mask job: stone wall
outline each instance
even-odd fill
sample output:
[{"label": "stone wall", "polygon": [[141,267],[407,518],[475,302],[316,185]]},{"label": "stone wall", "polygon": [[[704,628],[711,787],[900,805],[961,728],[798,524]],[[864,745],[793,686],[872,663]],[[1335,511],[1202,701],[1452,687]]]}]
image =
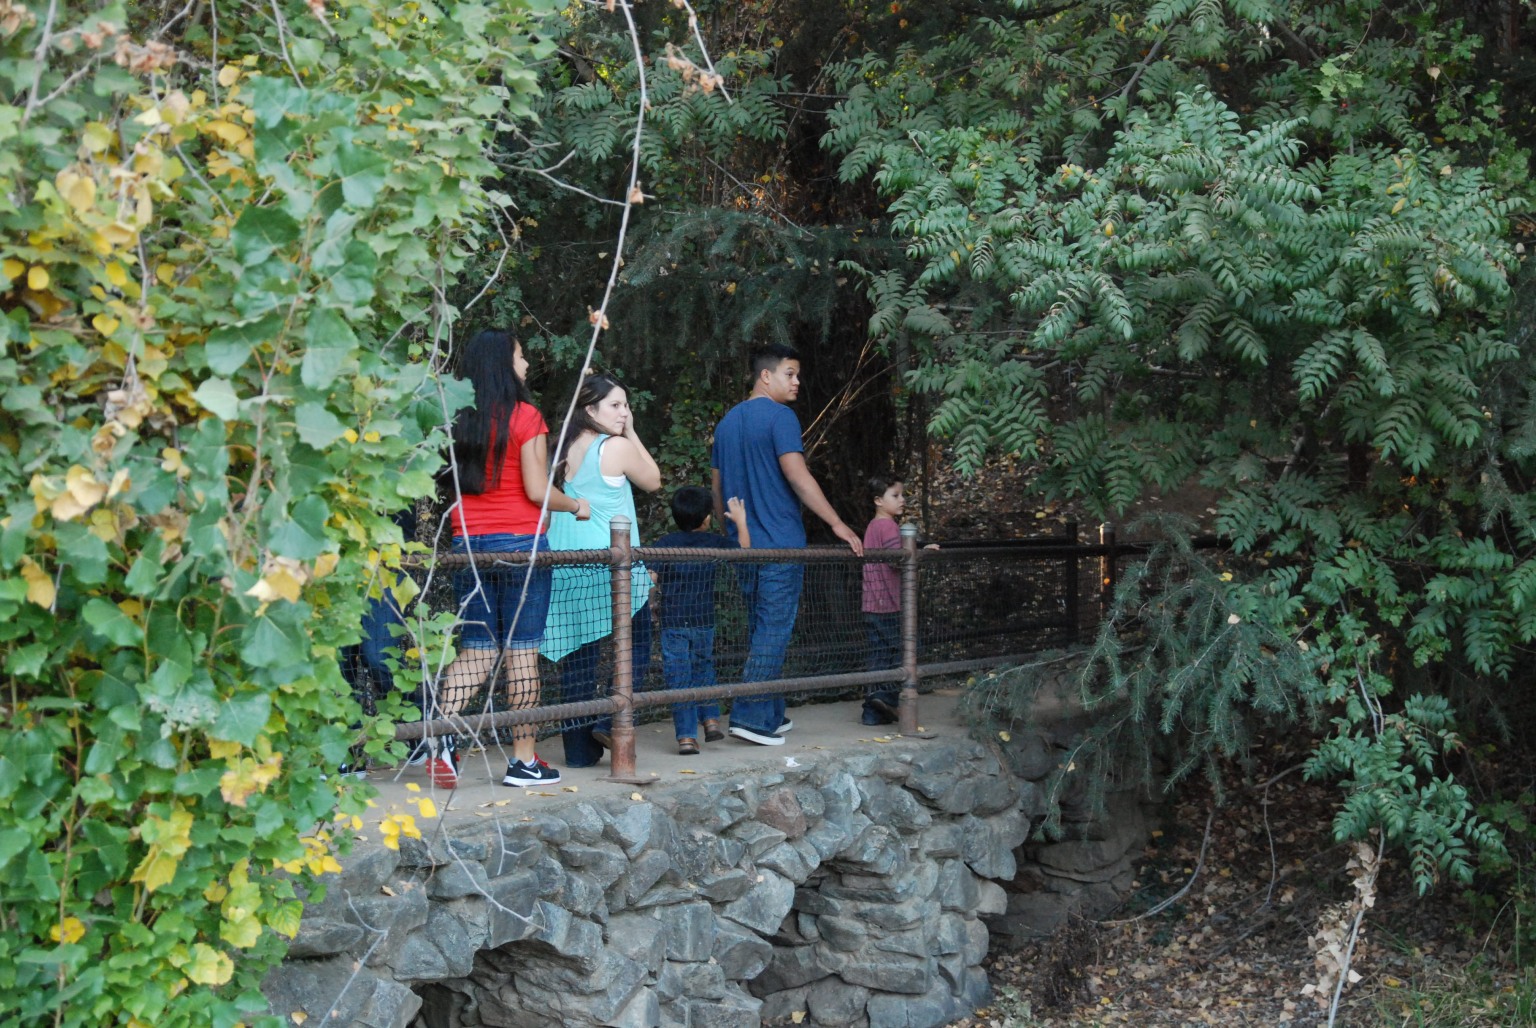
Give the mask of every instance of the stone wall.
[{"label": "stone wall", "polygon": [[[999,751],[965,739],[901,740],[825,759],[812,766],[653,785],[639,797],[550,803],[536,812],[450,817],[434,838],[354,853],[322,903],[310,906],[287,960],[264,985],[273,1013],[318,1023],[400,1028],[587,1026],[735,1028],[763,1023],[924,1028],[946,1024],[987,1002],[989,987],[980,965],[989,947],[989,929],[1028,935],[1028,917],[1065,915],[1082,886],[1114,888],[1124,852],[1105,859],[1121,842],[1021,848],[1042,804],[1036,785],[1014,773]],[[1015,855],[1029,851],[1039,863],[1020,874]]]}]

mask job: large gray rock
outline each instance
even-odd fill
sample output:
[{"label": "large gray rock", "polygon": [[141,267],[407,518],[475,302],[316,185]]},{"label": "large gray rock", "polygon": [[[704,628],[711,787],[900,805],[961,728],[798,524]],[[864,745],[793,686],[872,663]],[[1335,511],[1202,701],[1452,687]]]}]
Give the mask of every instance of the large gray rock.
[{"label": "large gray rock", "polygon": [[710,904],[703,902],[686,902],[669,907],[665,912],[653,915],[665,932],[665,956],[672,961],[702,961],[708,959],[713,949],[716,929],[716,919]]},{"label": "large gray rock", "polygon": [[794,846],[789,843],[784,843],[771,849],[757,858],[756,863],[759,868],[771,870],[796,883],[804,882],[819,864],[819,860],[814,862],[807,862],[805,856]]},{"label": "large gray rock", "polygon": [[525,871],[495,879],[487,890],[487,945],[494,949],[515,941],[528,938],[539,932],[546,922],[541,916],[541,911],[559,910],[566,917],[571,916],[566,909],[547,902],[540,904],[539,880],[537,874]]},{"label": "large gray rock", "polygon": [[318,1024],[331,1011],[331,1023],[369,1028],[407,1028],[421,1005],[421,999],[405,985],[384,979],[346,958],[335,958],[325,961],[297,961],[280,965],[268,973],[261,986],[271,1013],[289,1024],[295,1013]]},{"label": "large gray rock", "polygon": [[724,906],[721,915],[765,935],[775,932],[788,914],[795,899],[795,885],[774,871],[760,870],[757,881],[746,895]]},{"label": "large gray rock", "polygon": [[432,981],[468,976],[473,968],[475,948],[466,929],[445,905],[433,905],[425,926],[409,934],[393,963],[395,977],[402,981]]},{"label": "large gray rock", "polygon": [[608,839],[621,847],[627,856],[633,859],[651,843],[653,832],[666,816],[651,803],[635,803],[610,816],[605,833]]},{"label": "large gray rock", "polygon": [[718,922],[711,957],[729,980],[736,981],[749,980],[756,977],[767,965],[773,954],[772,946],[757,934],[734,927],[731,922]]},{"label": "large gray rock", "polygon": [[711,962],[681,962],[667,961],[658,977],[657,992],[663,1002],[671,1002],[681,998],[692,999],[719,999],[725,996],[727,988],[726,976],[721,965]]},{"label": "large gray rock", "polygon": [[743,1028],[760,1024],[762,1020],[762,1002],[738,990],[733,990],[717,1000],[694,1000],[687,1003],[688,1028]]},{"label": "large gray rock", "polygon": [[364,929],[358,924],[315,916],[305,916],[301,922],[300,929],[289,947],[288,956],[293,959],[303,959],[335,955],[352,950],[360,944],[364,936]]},{"label": "large gray rock", "polygon": [[850,985],[836,978],[827,978],[816,982],[807,989],[807,1004],[808,1012],[815,1023],[829,1026],[850,1024],[865,1013],[871,992],[862,986]]}]

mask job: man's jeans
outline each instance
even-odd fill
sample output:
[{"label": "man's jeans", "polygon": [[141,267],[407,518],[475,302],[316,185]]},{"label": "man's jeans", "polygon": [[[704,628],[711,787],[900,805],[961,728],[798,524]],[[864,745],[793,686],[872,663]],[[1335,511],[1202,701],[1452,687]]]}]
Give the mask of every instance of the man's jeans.
[{"label": "man's jeans", "polygon": [[[804,564],[739,565],[738,574],[750,618],[751,632],[748,657],[742,675],[742,682],[773,680],[781,676],[787,649],[795,623],[804,576]],[[757,696],[734,700],[731,712],[731,725],[766,735],[774,735],[784,719],[785,701],[780,693],[776,696]]]},{"label": "man's jeans", "polygon": [[[668,690],[715,686],[717,681],[713,655],[715,630],[712,626],[663,628],[659,634],[665,683]],[[720,709],[717,701],[692,701],[673,705],[673,718],[676,737],[698,739],[700,735],[699,721],[720,718]]]}]

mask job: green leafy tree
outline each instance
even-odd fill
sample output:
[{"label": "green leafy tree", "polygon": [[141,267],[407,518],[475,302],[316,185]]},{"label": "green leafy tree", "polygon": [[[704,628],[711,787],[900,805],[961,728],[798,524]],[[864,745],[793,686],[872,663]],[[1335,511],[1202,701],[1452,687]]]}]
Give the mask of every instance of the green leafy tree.
[{"label": "green leafy tree", "polygon": [[[1420,889],[1445,872],[1465,881],[1473,849],[1499,849],[1446,767],[1459,742],[1440,690],[1458,679],[1508,676],[1533,638],[1528,453],[1508,444],[1507,430],[1527,438],[1528,394],[1499,384],[1529,365],[1502,330],[1516,258],[1507,221],[1523,158],[1497,122],[1496,90],[1462,82],[1479,41],[1436,5],[1168,2],[1129,15],[1108,5],[1016,3],[933,44],[850,61],[838,73],[847,93],[825,138],[850,182],[870,176],[888,200],[906,260],[858,267],[873,303],[872,334],[922,355],[910,382],[936,399],[931,429],[951,439],[964,468],[999,450],[1039,461],[1039,492],[1113,515],[1147,494],[1195,482],[1216,491],[1219,529],[1249,562],[1236,582],[1205,576],[1235,624],[1263,619],[1245,655],[1287,646],[1284,702],[1244,658],[1231,678],[1194,667],[1231,628],[1149,615],[1179,606],[1180,580],[1138,579],[1084,668],[1086,694],[1119,724],[1157,725],[1142,741],[1173,739],[1182,771],[1214,752],[1241,752],[1247,738],[1234,719],[1316,711],[1333,725],[1308,771],[1340,776],[1348,794],[1334,829],[1343,838],[1379,831],[1410,849]],[[1208,732],[1170,732],[1195,710]],[[1416,26],[1417,40],[1382,29],[1396,18]]]},{"label": "green leafy tree", "polygon": [[[255,987],[298,928],[302,897],[321,890],[364,797],[323,773],[346,760],[361,715],[337,669],[338,646],[355,639],[367,594],[393,578],[403,541],[387,515],[431,492],[447,417],[464,396],[434,372],[454,319],[445,292],[496,206],[485,149],[496,128],[529,116],[534,77],[526,66],[550,48],[533,34],[553,3],[315,3],[252,8],[8,4],[0,14],[0,229],[7,239],[0,283],[0,668],[0,1025],[233,1025],[266,1006]],[[418,830],[409,816],[385,824],[386,841]],[[387,721],[366,729],[375,753],[393,736]]]}]

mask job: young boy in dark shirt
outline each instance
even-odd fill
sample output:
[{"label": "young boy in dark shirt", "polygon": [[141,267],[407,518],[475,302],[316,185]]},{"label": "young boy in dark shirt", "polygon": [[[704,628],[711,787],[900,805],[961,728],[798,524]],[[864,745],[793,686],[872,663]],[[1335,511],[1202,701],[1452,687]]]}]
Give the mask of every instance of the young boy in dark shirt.
[{"label": "young boy in dark shirt", "polygon": [[[653,561],[660,593],[660,641],[666,687],[673,689],[713,686],[716,682],[713,654],[715,622],[714,596],[717,565],[709,561]],[[735,542],[712,531],[713,498],[709,489],[686,485],[675,492],[670,505],[678,531],[664,536],[654,542],[654,548],[749,548],[751,544],[744,503],[737,497],[727,501],[727,516],[738,530]],[[701,722],[705,740],[712,742],[725,739],[719,725],[720,709],[716,701],[674,704],[673,714],[679,754],[698,754]]]}]

